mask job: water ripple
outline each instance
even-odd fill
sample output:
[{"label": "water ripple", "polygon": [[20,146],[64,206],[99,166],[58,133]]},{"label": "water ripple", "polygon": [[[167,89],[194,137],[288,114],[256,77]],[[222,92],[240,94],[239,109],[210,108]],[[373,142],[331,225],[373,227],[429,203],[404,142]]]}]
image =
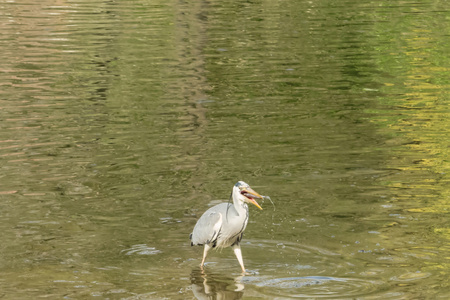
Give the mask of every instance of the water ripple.
[{"label": "water ripple", "polygon": [[378,289],[382,282],[373,280],[367,280],[352,278],[346,278],[322,276],[308,276],[304,277],[287,277],[283,278],[255,277],[246,277],[249,283],[261,288],[271,288],[264,292],[269,292],[274,295],[298,298],[311,297],[323,297],[327,296],[340,297],[351,297],[361,295],[365,295]]},{"label": "water ripple", "polygon": [[150,247],[145,244],[136,244],[138,245],[133,245],[131,248],[122,250],[121,253],[123,253],[126,255],[153,255],[161,253],[162,251],[157,249],[154,247]]}]

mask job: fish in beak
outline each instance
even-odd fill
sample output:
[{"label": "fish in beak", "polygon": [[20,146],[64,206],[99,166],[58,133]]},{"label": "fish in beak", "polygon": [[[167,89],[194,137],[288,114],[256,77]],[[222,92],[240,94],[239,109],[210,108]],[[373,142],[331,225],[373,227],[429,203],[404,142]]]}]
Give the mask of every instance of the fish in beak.
[{"label": "fish in beak", "polygon": [[262,208],[257,202],[255,199],[262,199],[263,197],[259,194],[249,187],[246,187],[241,190],[241,194],[245,196],[246,197],[248,202],[253,204],[262,210]]}]

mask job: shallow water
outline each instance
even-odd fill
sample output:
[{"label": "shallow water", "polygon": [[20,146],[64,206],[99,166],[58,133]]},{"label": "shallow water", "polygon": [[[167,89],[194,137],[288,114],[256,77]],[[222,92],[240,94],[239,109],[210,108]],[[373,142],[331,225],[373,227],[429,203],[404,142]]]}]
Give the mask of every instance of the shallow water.
[{"label": "shallow water", "polygon": [[[350,298],[363,299],[449,299],[449,155],[448,8],[445,1],[402,2],[394,4],[388,1],[258,1],[254,2],[216,1],[38,1],[0,1],[0,232],[0,297],[7,299],[63,298],[158,299],[202,299],[206,297],[228,299]],[[262,212],[252,206],[242,248],[248,275],[243,276],[231,250],[211,251],[204,273],[198,268],[202,251],[200,247],[190,247],[188,237],[198,217],[210,206],[227,200],[233,184],[242,179],[275,203],[264,200]]]}]

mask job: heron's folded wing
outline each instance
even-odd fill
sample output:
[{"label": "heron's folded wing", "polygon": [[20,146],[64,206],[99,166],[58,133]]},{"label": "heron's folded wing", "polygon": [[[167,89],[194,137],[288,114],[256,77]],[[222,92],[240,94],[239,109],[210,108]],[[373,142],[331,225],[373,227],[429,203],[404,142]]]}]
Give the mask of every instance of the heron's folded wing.
[{"label": "heron's folded wing", "polygon": [[206,211],[197,222],[191,235],[191,245],[200,245],[207,244],[211,243],[216,240],[221,228],[222,224],[222,214],[218,212],[212,212]]}]

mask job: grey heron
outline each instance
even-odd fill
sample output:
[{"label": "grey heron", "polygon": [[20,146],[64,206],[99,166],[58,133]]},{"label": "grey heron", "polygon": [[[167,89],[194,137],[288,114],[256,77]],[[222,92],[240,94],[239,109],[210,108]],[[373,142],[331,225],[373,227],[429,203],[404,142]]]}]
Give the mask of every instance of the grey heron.
[{"label": "grey heron", "polygon": [[245,229],[248,222],[249,215],[249,211],[247,203],[252,203],[260,209],[262,209],[255,199],[262,199],[262,196],[256,192],[245,182],[239,181],[234,185],[231,196],[233,203],[222,203],[214,206],[209,209],[200,217],[195,226],[192,233],[190,234],[191,246],[198,245],[204,245],[203,258],[200,265],[202,269],[208,252],[211,248],[223,248],[231,246],[244,273],[245,271],[240,244]]}]

